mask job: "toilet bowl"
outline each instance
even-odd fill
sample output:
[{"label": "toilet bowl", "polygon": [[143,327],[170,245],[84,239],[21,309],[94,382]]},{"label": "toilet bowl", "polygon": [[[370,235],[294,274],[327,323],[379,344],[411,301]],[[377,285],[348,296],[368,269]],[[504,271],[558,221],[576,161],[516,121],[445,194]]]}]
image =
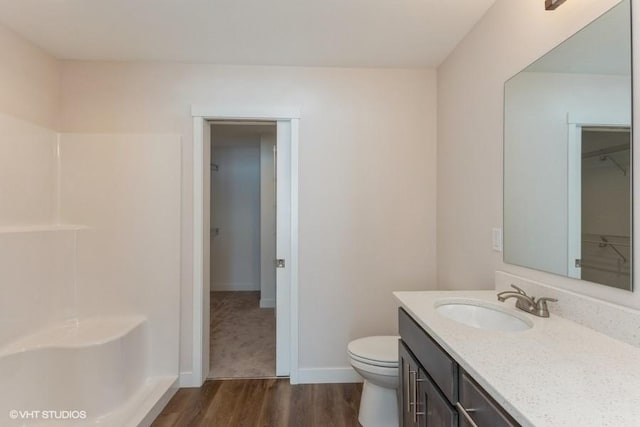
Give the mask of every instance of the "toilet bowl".
[{"label": "toilet bowl", "polygon": [[399,383],[398,374],[398,336],[373,336],[354,340],[348,344],[348,353],[352,367],[364,378],[364,382],[359,411],[358,420],[363,427],[398,427],[398,407],[396,391]]}]

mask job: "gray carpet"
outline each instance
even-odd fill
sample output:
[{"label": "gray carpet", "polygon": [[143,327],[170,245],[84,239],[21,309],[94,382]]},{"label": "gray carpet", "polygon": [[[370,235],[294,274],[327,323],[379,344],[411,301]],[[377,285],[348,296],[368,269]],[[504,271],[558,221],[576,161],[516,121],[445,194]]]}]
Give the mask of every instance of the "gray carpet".
[{"label": "gray carpet", "polygon": [[210,378],[250,378],[271,377],[275,376],[275,357],[276,325],[275,312],[273,308],[259,308],[260,292],[211,292],[211,317]]}]

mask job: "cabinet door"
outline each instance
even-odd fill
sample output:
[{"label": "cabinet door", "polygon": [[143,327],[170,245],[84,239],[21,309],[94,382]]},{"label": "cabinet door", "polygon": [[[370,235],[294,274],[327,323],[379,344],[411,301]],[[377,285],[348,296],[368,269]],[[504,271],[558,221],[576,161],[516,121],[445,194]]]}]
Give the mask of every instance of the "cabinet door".
[{"label": "cabinet door", "polygon": [[399,351],[399,367],[400,383],[399,394],[401,407],[399,411],[401,415],[400,426],[405,427],[458,427],[457,412],[449,403],[437,386],[411,353],[401,341]]},{"label": "cabinet door", "polygon": [[400,427],[418,427],[418,416],[414,413],[415,409],[414,393],[417,383],[415,380],[419,368],[416,361],[402,342],[399,340],[399,387],[398,391],[399,399],[399,403]]},{"label": "cabinet door", "polygon": [[421,369],[417,378],[419,395],[416,408],[419,419],[423,417],[424,421],[421,425],[428,427],[458,427],[458,414],[441,392],[437,386],[431,379],[428,374]]}]

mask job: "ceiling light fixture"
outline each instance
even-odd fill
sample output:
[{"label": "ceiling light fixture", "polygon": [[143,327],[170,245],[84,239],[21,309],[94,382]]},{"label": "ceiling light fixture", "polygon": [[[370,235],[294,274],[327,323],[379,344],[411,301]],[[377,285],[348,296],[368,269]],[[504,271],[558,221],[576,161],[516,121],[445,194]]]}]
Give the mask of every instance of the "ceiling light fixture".
[{"label": "ceiling light fixture", "polygon": [[545,9],[548,10],[554,10],[566,1],[567,0],[545,0]]}]

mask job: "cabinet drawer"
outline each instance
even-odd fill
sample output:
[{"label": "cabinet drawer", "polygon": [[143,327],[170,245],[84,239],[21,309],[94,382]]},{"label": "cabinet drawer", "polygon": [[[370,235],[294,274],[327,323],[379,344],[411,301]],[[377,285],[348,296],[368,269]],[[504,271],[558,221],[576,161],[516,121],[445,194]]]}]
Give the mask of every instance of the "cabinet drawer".
[{"label": "cabinet drawer", "polygon": [[[517,427],[520,425],[500,407],[465,371],[461,370],[460,376],[459,403],[465,411],[478,427]],[[460,420],[467,418],[461,412]]]},{"label": "cabinet drawer", "polygon": [[458,399],[458,365],[449,356],[402,308],[399,308],[399,330],[402,339],[410,349],[438,387],[451,404],[455,404]]}]

